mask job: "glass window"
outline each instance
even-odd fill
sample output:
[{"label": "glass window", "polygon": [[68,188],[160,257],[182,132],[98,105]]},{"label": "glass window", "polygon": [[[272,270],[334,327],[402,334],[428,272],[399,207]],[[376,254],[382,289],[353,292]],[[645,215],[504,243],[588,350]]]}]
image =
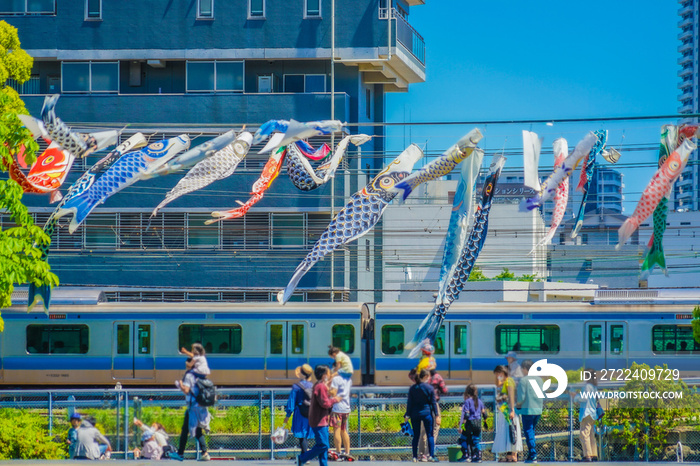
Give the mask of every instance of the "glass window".
[{"label": "glass window", "polygon": [[130,354],[130,341],[131,337],[130,332],[130,324],[117,324],[117,354]]},{"label": "glass window", "polygon": [[207,353],[216,354],[239,354],[242,349],[242,329],[240,325],[206,325],[184,324],[179,327],[178,333],[179,337],[178,345],[178,349],[183,347],[187,348],[191,347],[192,343],[199,342],[204,346]]},{"label": "glass window", "polygon": [[496,350],[497,354],[504,354],[509,351],[539,353],[555,353],[559,352],[560,346],[560,330],[558,326],[554,325],[498,325],[495,330]]},{"label": "glass window", "polygon": [[304,324],[292,324],[291,328],[292,332],[291,336],[292,342],[291,354],[302,354],[305,352],[304,347]]},{"label": "glass window", "polygon": [[91,63],[91,90],[94,92],[118,92],[119,88],[118,81],[119,71],[119,67],[118,63]]},{"label": "glass window", "polygon": [[305,238],[304,235],[304,218],[303,214],[273,214],[272,221],[273,219],[272,242],[272,246],[303,246]]},{"label": "glass window", "polygon": [[610,351],[613,353],[621,353],[624,348],[624,326],[621,324],[617,325],[610,325]]},{"label": "glass window", "polygon": [[222,62],[216,61],[216,91],[243,91],[244,87],[243,82],[244,66],[243,62]]},{"label": "glass window", "polygon": [[90,63],[62,63],[62,92],[89,92],[90,88],[89,78],[90,68]]},{"label": "glass window", "polygon": [[325,75],[305,75],[305,92],[309,93],[314,92],[326,92],[325,85]]},{"label": "glass window", "polygon": [[26,4],[28,13],[32,13],[55,14],[55,0],[27,0]]},{"label": "glass window", "polygon": [[94,213],[85,220],[85,246],[87,249],[92,248],[116,248],[116,218],[115,214],[96,214]]},{"label": "glass window", "polygon": [[602,325],[588,325],[588,350],[589,354],[600,354],[602,351]]},{"label": "glass window", "polygon": [[700,354],[700,343],[695,341],[691,325],[657,325],[652,328],[652,351],[655,353],[667,353]]},{"label": "glass window", "polygon": [[355,327],[351,324],[337,324],[332,327],[332,345],[338,348],[347,354],[351,354],[354,352],[355,338]]},{"label": "glass window", "polygon": [[293,93],[304,93],[304,75],[284,75],[284,92]]},{"label": "glass window", "polygon": [[47,325],[37,324],[35,325],[28,325],[26,329],[26,350],[29,353],[46,354],[87,354],[89,347],[89,330],[87,325]]},{"label": "glass window", "polygon": [[321,17],[321,9],[320,0],[305,0],[305,17]]},{"label": "glass window", "polygon": [[198,4],[197,17],[200,18],[213,18],[214,16],[213,10],[214,4],[214,0],[198,0]]},{"label": "glass window", "polygon": [[460,324],[458,325],[454,325],[454,335],[453,339],[454,343],[454,353],[458,355],[463,355],[467,354],[467,325]]},{"label": "glass window", "polygon": [[382,353],[387,354],[402,354],[404,347],[404,329],[402,325],[394,324],[382,326],[381,333],[381,343]]},{"label": "glass window", "polygon": [[442,325],[439,330],[436,336],[435,341],[435,355],[445,355],[445,325]]},{"label": "glass window", "polygon": [[86,11],[85,15],[86,19],[101,19],[101,0],[86,0]]},{"label": "glass window", "polygon": [[205,225],[204,222],[211,219],[211,215],[203,214],[188,214],[188,248],[209,248],[211,249],[219,247],[219,222],[212,225]]},{"label": "glass window", "polygon": [[187,63],[187,91],[211,91],[215,90],[215,62],[192,61]]},{"label": "glass window", "polygon": [[283,354],[283,324],[270,324],[270,354]]},{"label": "glass window", "polygon": [[249,17],[254,18],[263,18],[265,15],[265,0],[249,0]]},{"label": "glass window", "polygon": [[138,354],[150,354],[151,350],[151,325],[147,324],[138,324]]}]

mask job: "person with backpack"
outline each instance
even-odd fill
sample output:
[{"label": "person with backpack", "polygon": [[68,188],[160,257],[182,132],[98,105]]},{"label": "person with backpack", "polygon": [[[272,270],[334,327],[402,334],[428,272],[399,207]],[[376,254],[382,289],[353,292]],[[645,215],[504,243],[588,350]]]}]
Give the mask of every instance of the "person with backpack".
[{"label": "person with backpack", "polygon": [[[437,371],[436,366],[431,369],[429,369],[430,375],[429,383],[434,387],[437,411],[433,420],[433,437],[436,444],[440,428],[441,415],[440,404],[440,395],[446,395],[448,392],[444,379]],[[422,461],[428,461],[429,457],[428,444],[426,432],[422,428],[422,424],[420,425],[421,433],[418,450],[419,459]]]},{"label": "person with backpack", "polygon": [[291,431],[294,437],[298,439],[302,455],[308,450],[308,440],[314,437],[308,420],[310,403],[313,391],[313,384],[309,381],[314,372],[310,365],[305,364],[295,369],[295,376],[300,380],[293,385],[285,410],[286,416],[282,424],[286,427],[290,418],[292,418]]},{"label": "person with backpack", "polygon": [[433,421],[440,422],[440,418],[437,414],[438,411],[434,387],[429,383],[430,377],[430,372],[426,369],[422,369],[417,375],[415,384],[411,386],[409,390],[406,411],[404,418],[407,422],[410,419],[414,434],[412,444],[413,462],[418,462],[418,447],[422,425],[427,436],[429,455],[428,461],[438,462],[438,460],[435,454],[435,449],[433,433]]},{"label": "person with backpack", "polygon": [[177,455],[183,458],[188,438],[188,434],[196,439],[199,445],[201,455],[199,461],[209,461],[211,458],[207,451],[207,447],[204,432],[209,433],[210,429],[210,421],[211,417],[207,408],[202,403],[208,404],[211,400],[211,391],[208,386],[213,387],[210,381],[202,378],[199,374],[194,372],[195,362],[193,358],[189,358],[186,362],[186,371],[182,381],[176,381],[175,384],[185,395],[187,407],[184,418]]}]

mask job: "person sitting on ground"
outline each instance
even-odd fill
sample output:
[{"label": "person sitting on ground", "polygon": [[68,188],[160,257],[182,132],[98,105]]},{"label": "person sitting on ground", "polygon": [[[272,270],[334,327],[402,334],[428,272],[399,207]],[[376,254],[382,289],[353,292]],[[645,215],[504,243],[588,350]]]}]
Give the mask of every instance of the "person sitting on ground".
[{"label": "person sitting on ground", "polygon": [[333,378],[337,374],[342,376],[343,378],[348,379],[352,378],[354,370],[350,357],[346,353],[342,352],[339,348],[333,346],[329,346],[328,355],[334,358],[334,362],[332,374]]},{"label": "person sitting on ground", "polygon": [[194,364],[193,371],[195,375],[199,375],[205,377],[210,375],[210,371],[207,360],[205,356],[206,352],[203,346],[199,343],[193,343],[191,347],[192,352],[184,348],[181,348],[181,352],[193,360]]},{"label": "person sitting on ground", "polygon": [[82,422],[80,414],[74,412],[74,413],[70,415],[70,420],[71,428],[68,430],[66,442],[69,446],[69,459],[74,459],[78,441],[78,436],[77,432]]},{"label": "person sitting on ground", "polygon": [[182,459],[177,453],[175,448],[169,444],[169,437],[163,425],[157,422],[154,422],[149,426],[145,424],[137,418],[133,419],[134,424],[142,429],[144,433],[147,432],[151,432],[155,440],[162,449],[162,458],[169,458],[182,461]]},{"label": "person sitting on ground", "polygon": [[109,442],[105,436],[94,426],[94,423],[84,419],[77,431],[77,441],[74,459],[84,459],[95,460],[104,458],[109,459],[109,453],[112,450]]},{"label": "person sitting on ground", "polygon": [[162,447],[158,443],[152,431],[150,430],[145,430],[142,435],[142,450],[134,449],[134,455],[135,459],[139,459],[160,460],[163,453]]}]

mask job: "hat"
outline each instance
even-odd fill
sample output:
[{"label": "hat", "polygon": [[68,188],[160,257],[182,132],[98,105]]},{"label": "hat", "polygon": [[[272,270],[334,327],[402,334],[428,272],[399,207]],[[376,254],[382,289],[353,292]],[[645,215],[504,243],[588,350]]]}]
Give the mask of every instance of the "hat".
[{"label": "hat", "polygon": [[307,364],[303,364],[302,366],[298,366],[295,370],[295,376],[298,378],[302,378],[302,374],[303,374],[303,378],[307,378],[311,376],[313,374],[313,370],[311,366]]},{"label": "hat", "polygon": [[81,420],[81,415],[79,413],[75,412],[70,415],[70,420],[77,419],[77,420]]},{"label": "hat", "polygon": [[147,431],[144,431],[141,437],[141,440],[144,442],[150,440],[153,436],[153,432],[149,430],[145,430]]},{"label": "hat", "polygon": [[514,359],[517,359],[517,353],[514,351],[510,351],[506,353],[506,358],[510,357]]},{"label": "hat", "polygon": [[435,348],[429,343],[424,346],[423,345],[422,352],[425,354],[433,354],[435,350]]}]

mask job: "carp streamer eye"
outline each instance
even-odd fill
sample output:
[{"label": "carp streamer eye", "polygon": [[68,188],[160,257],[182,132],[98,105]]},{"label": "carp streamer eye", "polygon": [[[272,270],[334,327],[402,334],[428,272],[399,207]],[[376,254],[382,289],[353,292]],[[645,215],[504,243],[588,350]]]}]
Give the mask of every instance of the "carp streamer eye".
[{"label": "carp streamer eye", "polygon": [[488,195],[490,195],[493,189],[493,184],[489,183],[486,187],[485,189],[485,193]]},{"label": "carp streamer eye", "polygon": [[160,142],[156,142],[158,143],[154,143],[148,146],[150,150],[160,150],[164,148],[164,143]]},{"label": "carp streamer eye", "polygon": [[41,164],[45,166],[51,164],[54,160],[55,159],[54,156],[48,156]]},{"label": "carp streamer eye", "polygon": [[674,161],[673,161],[669,164],[669,168],[672,170],[675,170],[679,168],[680,164],[678,162]]},{"label": "carp streamer eye", "polygon": [[389,188],[393,186],[394,184],[394,180],[388,177],[387,177],[380,180],[380,186],[383,188]]}]

